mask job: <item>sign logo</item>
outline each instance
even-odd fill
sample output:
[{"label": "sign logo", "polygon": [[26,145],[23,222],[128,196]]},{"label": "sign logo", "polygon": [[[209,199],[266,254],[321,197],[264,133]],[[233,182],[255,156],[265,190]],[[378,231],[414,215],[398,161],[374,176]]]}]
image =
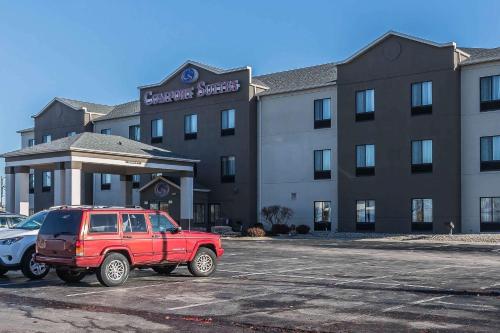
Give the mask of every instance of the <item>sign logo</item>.
[{"label": "sign logo", "polygon": [[194,68],[190,67],[187,67],[181,74],[181,81],[186,84],[188,84],[196,82],[198,79],[199,75],[198,71]]},{"label": "sign logo", "polygon": [[156,196],[160,198],[164,198],[169,194],[170,190],[170,186],[166,183],[162,181],[159,181],[154,188],[154,192]]}]

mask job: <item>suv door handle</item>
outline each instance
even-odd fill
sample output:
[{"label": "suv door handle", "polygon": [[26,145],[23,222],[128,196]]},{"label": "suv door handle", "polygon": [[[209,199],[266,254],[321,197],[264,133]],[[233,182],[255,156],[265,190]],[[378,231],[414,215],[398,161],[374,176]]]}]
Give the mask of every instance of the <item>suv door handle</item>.
[{"label": "suv door handle", "polygon": [[124,235],[123,238],[132,238],[132,236],[126,235]]},{"label": "suv door handle", "polygon": [[163,236],[159,235],[154,235],[151,237],[156,238],[160,238]]}]

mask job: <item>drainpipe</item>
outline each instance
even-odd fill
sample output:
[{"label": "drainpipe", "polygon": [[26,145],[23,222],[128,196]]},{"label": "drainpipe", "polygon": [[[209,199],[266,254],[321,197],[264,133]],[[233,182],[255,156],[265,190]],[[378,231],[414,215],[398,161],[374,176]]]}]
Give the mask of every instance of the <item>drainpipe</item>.
[{"label": "drainpipe", "polygon": [[262,168],[261,163],[261,147],[262,141],[261,137],[262,133],[262,120],[261,111],[262,109],[260,96],[256,96],[257,98],[257,219],[256,223],[260,221],[260,213],[262,200],[261,197]]}]

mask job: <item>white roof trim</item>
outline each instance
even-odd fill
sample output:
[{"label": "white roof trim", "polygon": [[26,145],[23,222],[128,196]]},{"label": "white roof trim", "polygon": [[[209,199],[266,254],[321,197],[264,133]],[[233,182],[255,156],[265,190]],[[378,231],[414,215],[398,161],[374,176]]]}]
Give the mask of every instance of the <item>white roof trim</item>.
[{"label": "white roof trim", "polygon": [[21,134],[26,133],[34,132],[34,127],[30,128],[23,129],[16,131],[16,132]]},{"label": "white roof trim", "polygon": [[[245,70],[250,70],[251,72],[251,67],[247,66],[238,68],[230,69],[226,70],[214,68],[208,66],[194,61],[188,60],[180,66],[173,72],[159,83],[152,84],[140,86],[137,88],[140,89],[149,88],[158,86],[162,85],[168,81],[173,77],[179,73],[185,66],[190,65],[194,65],[198,67],[202,68],[208,71],[218,74],[222,74],[240,71]],[[251,78],[251,73],[250,76]]]},{"label": "white roof trim", "polygon": [[446,43],[436,43],[431,41],[416,37],[394,31],[390,30],[357,52],[347,59],[340,62],[336,63],[336,65],[340,65],[345,64],[350,62],[359,56],[365,53],[370,49],[385,39],[390,36],[395,36],[411,40],[436,47],[454,47],[456,50],[456,45],[454,42]]},{"label": "white roof trim", "polygon": [[[137,191],[141,192],[144,191],[146,189],[156,182],[160,180],[167,182],[167,183],[176,188],[179,190],[181,189],[180,186],[169,180],[161,176],[157,176],[159,177],[156,177],[143,186]],[[206,189],[199,189],[193,188],[193,191],[202,192],[210,192],[210,190]]]},{"label": "white roof trim", "polygon": [[201,160],[190,159],[171,157],[153,156],[137,154],[126,153],[109,151],[97,150],[88,149],[80,148],[70,148],[70,151],[79,152],[89,152],[99,154],[104,154],[115,155],[131,157],[147,158],[152,159],[156,159],[172,161],[189,162],[195,163],[199,163],[200,161]]}]

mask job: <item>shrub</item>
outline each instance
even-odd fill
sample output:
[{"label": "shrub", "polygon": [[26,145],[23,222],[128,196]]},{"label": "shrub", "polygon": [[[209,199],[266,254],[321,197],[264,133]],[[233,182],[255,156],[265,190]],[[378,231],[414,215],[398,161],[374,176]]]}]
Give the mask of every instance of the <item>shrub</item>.
[{"label": "shrub", "polygon": [[310,227],[306,225],[300,225],[296,227],[296,232],[299,234],[305,234],[309,233],[310,229]]},{"label": "shrub", "polygon": [[271,205],[273,206],[263,207],[261,211],[261,215],[268,223],[273,225],[276,224],[285,224],[292,217],[294,213],[292,209],[290,208],[277,205]]},{"label": "shrub", "polygon": [[287,234],[290,232],[290,228],[288,225],[284,224],[273,224],[272,227],[271,232],[274,234]]},{"label": "shrub", "polygon": [[255,227],[250,227],[252,228],[248,228],[246,232],[247,236],[252,237],[262,237],[266,236],[266,232],[261,228]]},{"label": "shrub", "polygon": [[255,223],[255,224],[251,226],[254,228],[259,228],[265,230],[264,225],[261,223]]}]

